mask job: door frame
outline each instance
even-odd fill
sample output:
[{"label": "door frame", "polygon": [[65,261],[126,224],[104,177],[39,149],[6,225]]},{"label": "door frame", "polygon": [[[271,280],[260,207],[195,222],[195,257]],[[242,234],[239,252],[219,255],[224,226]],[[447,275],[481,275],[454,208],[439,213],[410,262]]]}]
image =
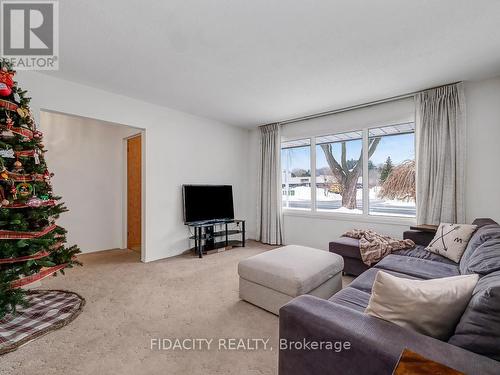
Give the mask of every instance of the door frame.
[{"label": "door frame", "polygon": [[122,144],[123,160],[123,182],[122,223],[122,249],[127,249],[128,216],[128,184],[127,178],[128,170],[127,172],[128,160],[128,140],[140,136],[141,138],[141,261],[145,262],[146,247],[145,234],[146,223],[145,222],[146,218],[145,211],[146,176],[145,150],[146,144],[145,140],[146,134],[146,129],[137,129],[138,132],[130,136],[123,138]]}]

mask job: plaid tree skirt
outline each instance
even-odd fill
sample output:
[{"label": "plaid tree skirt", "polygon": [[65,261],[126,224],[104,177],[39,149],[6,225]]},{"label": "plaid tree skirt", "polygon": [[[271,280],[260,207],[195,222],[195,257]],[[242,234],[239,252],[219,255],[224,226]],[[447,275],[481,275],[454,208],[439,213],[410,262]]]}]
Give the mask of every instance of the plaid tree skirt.
[{"label": "plaid tree skirt", "polygon": [[45,334],[53,330],[59,329],[69,323],[79,315],[85,303],[85,299],[75,293],[66,291],[55,290],[37,291],[31,291],[27,297],[30,306],[26,308],[20,308],[15,316],[7,315],[4,319],[0,320],[0,355],[16,350],[20,346]]}]

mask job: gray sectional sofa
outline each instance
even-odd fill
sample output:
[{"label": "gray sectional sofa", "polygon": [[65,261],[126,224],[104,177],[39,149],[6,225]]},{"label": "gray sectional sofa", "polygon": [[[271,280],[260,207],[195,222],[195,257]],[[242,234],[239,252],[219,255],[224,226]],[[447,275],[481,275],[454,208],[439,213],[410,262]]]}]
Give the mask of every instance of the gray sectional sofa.
[{"label": "gray sectional sofa", "polygon": [[[391,374],[397,364],[402,351],[406,348],[467,374],[500,374],[500,225],[490,219],[477,219],[474,223],[479,226],[472,237],[459,264],[425,250],[426,243],[418,243],[414,249],[400,251],[386,257],[374,267],[364,272],[347,287],[327,300],[309,296],[299,296],[280,309],[280,337],[287,345],[280,348],[279,359],[279,375],[331,374]],[[400,277],[416,279],[431,279],[478,272],[480,278],[472,298],[456,327],[454,334],[446,341],[441,341],[364,314],[370,295],[375,275],[381,270]],[[350,342],[350,348],[341,350],[323,349],[312,349],[304,344],[315,342],[341,342]],[[301,345],[291,345],[297,341]]]}]

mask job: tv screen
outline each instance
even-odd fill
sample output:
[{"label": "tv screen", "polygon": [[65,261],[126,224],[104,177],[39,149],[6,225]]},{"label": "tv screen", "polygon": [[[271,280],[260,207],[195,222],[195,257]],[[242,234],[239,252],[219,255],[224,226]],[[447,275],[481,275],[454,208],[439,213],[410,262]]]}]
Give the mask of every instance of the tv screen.
[{"label": "tv screen", "polygon": [[234,219],[233,197],[232,192],[232,186],[228,185],[183,185],[184,223],[189,223],[203,221],[230,219]]}]

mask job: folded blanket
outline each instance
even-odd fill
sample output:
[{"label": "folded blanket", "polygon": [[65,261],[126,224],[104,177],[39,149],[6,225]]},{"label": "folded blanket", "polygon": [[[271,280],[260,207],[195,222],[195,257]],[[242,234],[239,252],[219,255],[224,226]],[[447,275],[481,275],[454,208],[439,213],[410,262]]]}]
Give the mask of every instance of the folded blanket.
[{"label": "folded blanket", "polygon": [[347,232],[342,236],[359,239],[359,244],[362,261],[369,266],[374,263],[376,263],[389,254],[394,251],[412,248],[416,245],[413,241],[408,239],[402,240],[395,239],[389,236],[381,235],[371,230],[362,230],[354,229]]}]

